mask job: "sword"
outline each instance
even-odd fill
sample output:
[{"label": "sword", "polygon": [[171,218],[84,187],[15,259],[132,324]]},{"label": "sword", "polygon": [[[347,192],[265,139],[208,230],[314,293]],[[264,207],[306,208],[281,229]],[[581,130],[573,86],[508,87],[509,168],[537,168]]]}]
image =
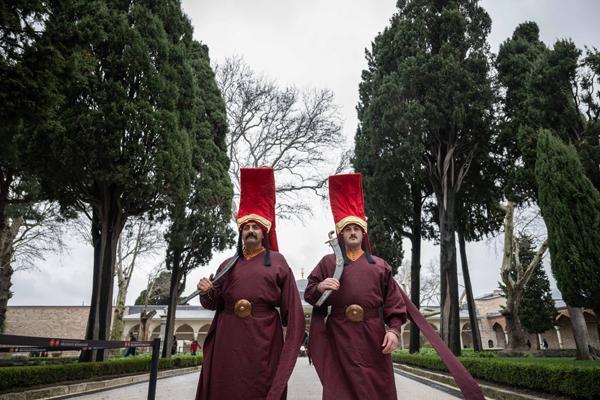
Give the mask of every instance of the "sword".
[{"label": "sword", "polygon": [[[329,239],[325,243],[329,244],[332,248],[334,252],[335,257],[336,265],[333,277],[339,281],[342,275],[344,267],[344,261],[340,247],[334,230],[328,233]],[[318,307],[322,306],[325,301],[333,291],[329,289],[323,293],[315,305]]]},{"label": "sword", "polygon": [[[212,283],[214,283],[221,278],[235,265],[239,258],[239,255],[236,254],[235,256],[231,258],[227,265],[214,277],[211,275],[210,279]],[[196,290],[191,294],[184,299],[179,302],[179,305],[183,305],[200,294],[200,290]]]}]

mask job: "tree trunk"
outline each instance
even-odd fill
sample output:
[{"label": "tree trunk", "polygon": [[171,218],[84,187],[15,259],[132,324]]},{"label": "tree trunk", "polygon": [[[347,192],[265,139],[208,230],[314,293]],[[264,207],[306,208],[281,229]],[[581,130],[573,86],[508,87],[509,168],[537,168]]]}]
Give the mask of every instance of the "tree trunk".
[{"label": "tree trunk", "polygon": [[171,357],[171,348],[173,344],[174,329],[177,301],[179,296],[180,274],[181,276],[180,265],[181,252],[178,250],[174,250],[173,255],[173,261],[171,273],[171,278],[169,296],[169,301],[167,315],[163,350],[162,357]]},{"label": "tree trunk", "polygon": [[474,300],[470,277],[466,252],[466,246],[463,234],[459,228],[458,233],[459,247],[461,259],[461,263],[463,274],[469,314],[469,318],[471,327],[471,332],[473,343],[474,351],[483,351],[476,310],[476,306]]},{"label": "tree trunk", "polygon": [[522,351],[526,351],[530,350],[527,345],[527,336],[521,322],[519,315],[520,304],[522,300],[523,291],[521,287],[516,287],[512,290],[507,290],[508,293],[506,301],[506,317],[509,341],[508,346],[511,350]]},{"label": "tree trunk", "polygon": [[118,290],[117,299],[114,311],[113,319],[113,323],[111,333],[111,340],[122,340],[123,334],[123,320],[125,308],[127,289],[126,281],[122,277],[118,277]]},{"label": "tree trunk", "polygon": [[[117,243],[126,219],[115,195],[111,191],[105,190],[102,205],[93,207],[92,238],[94,245],[94,260],[92,294],[86,336],[87,340],[109,340],[112,309],[114,271]],[[96,351],[82,351],[80,361],[105,361],[105,350]]]},{"label": "tree trunk", "polygon": [[12,253],[7,254],[9,255],[0,256],[0,335],[5,331],[5,326],[7,306],[8,301],[11,296],[10,287],[12,286],[11,277],[12,279],[13,270],[11,264]]},{"label": "tree trunk", "polygon": [[4,332],[5,328],[6,313],[8,301],[12,296],[10,289],[12,285],[12,276],[14,271],[11,264],[13,260],[14,250],[13,242],[22,224],[22,218],[16,218],[10,226],[5,223],[0,231],[0,334]]},{"label": "tree trunk", "polygon": [[11,296],[10,288],[12,285],[11,279],[14,271],[11,264],[14,252],[13,242],[22,223],[22,219],[13,220],[13,223],[9,226],[7,222],[7,216],[6,214],[8,203],[9,188],[13,180],[13,174],[9,171],[4,171],[0,170],[0,334],[4,332],[5,328],[6,312],[8,302]]},{"label": "tree trunk", "polygon": [[152,310],[148,313],[146,307],[142,312],[140,316],[140,336],[139,340],[144,341],[148,341],[150,336],[149,332],[148,331],[148,325],[156,313],[156,310]]},{"label": "tree trunk", "polygon": [[447,188],[447,192],[437,196],[437,201],[439,210],[440,230],[440,267],[441,277],[440,281],[441,291],[441,336],[453,353],[457,356],[461,355],[460,334],[460,325],[458,299],[458,286],[456,256],[455,231],[455,194]]},{"label": "tree trunk", "polygon": [[[422,234],[421,221],[421,212],[422,210],[420,190],[413,190],[413,218],[411,244],[411,300],[416,307],[420,309],[420,275],[421,265],[420,261],[421,257],[421,238]],[[411,324],[410,333],[409,352],[412,353],[418,352],[420,348],[420,331],[415,323]]]},{"label": "tree trunk", "polygon": [[596,317],[596,325],[598,337],[600,340],[600,306],[597,307],[593,309],[593,310]]},{"label": "tree trunk", "polygon": [[590,344],[590,340],[583,312],[583,308],[577,307],[572,307],[567,305],[569,311],[572,328],[577,350],[577,360],[588,360],[592,359],[589,348]]}]

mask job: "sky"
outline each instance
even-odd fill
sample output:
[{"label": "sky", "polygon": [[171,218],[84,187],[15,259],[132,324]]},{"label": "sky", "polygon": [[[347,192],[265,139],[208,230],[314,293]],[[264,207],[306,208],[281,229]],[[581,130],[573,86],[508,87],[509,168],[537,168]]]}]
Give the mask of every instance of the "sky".
[{"label": "sky", "polygon": [[[326,88],[333,90],[343,121],[344,148],[351,146],[357,123],[355,108],[358,100],[358,87],[362,70],[366,67],[365,52],[378,32],[382,31],[395,11],[395,1],[385,0],[252,0],[219,0],[205,1],[184,0],[183,9],[193,22],[195,38],[208,45],[212,62],[217,63],[232,55],[241,56],[252,69],[275,80],[283,86],[292,85],[305,89]],[[542,40],[551,46],[559,38],[570,38],[581,48],[585,45],[600,48],[600,24],[596,21],[600,11],[600,2],[593,0],[560,1],[555,0],[486,0],[481,2],[492,18],[492,31],[488,38],[492,52],[496,53],[500,44],[510,36],[519,23],[530,20],[538,23]],[[30,271],[17,271],[13,277],[13,296],[8,305],[89,305],[91,296],[93,250],[73,233],[68,233],[66,239],[69,250],[58,254],[49,254]],[[330,230],[334,227],[328,203],[313,199],[313,215],[303,223],[285,220],[277,222],[280,251],[285,255],[297,278],[308,275],[323,255],[331,251],[324,243]],[[477,243],[467,243],[468,260],[475,296],[488,293],[498,286],[502,250],[502,238],[493,238]],[[159,261],[163,253],[159,249],[160,254],[143,261],[133,276],[126,303],[131,305],[146,284],[147,275]],[[186,294],[194,290],[197,280],[215,271],[219,264],[234,251],[230,250],[224,253],[217,253],[209,264],[192,272],[187,281]],[[422,265],[439,259],[439,248],[429,241],[422,248]],[[411,253],[408,241],[404,247],[406,256]]]}]

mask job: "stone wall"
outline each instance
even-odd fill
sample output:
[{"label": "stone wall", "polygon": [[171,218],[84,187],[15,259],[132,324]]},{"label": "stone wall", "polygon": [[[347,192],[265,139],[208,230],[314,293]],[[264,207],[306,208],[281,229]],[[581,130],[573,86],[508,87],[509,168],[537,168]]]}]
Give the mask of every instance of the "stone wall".
[{"label": "stone wall", "polygon": [[6,326],[5,333],[13,335],[80,339],[84,339],[89,311],[89,306],[8,306],[7,311]]}]

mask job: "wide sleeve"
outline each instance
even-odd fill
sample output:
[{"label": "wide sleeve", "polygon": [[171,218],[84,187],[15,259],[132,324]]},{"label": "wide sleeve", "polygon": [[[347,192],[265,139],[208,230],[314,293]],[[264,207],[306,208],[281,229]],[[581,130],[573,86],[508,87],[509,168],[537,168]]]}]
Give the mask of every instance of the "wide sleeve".
[{"label": "wide sleeve", "polygon": [[317,288],[318,284],[325,279],[329,277],[327,273],[326,262],[326,257],[323,257],[321,260],[313,270],[307,279],[308,282],[305,290],[304,297],[309,304],[314,305],[318,301],[322,294]]},{"label": "wide sleeve", "polygon": [[283,258],[282,263],[282,271],[278,283],[281,289],[280,305],[279,306],[282,324],[287,327],[284,345],[282,349],[276,374],[270,389],[267,395],[267,400],[280,400],[287,386],[287,383],[290,377],[297,359],[299,350],[303,340],[305,331],[305,323],[304,314],[301,301],[293,272]]},{"label": "wide sleeve", "polygon": [[401,293],[401,290],[398,284],[393,278],[391,268],[386,264],[386,268],[384,278],[384,295],[383,314],[386,325],[400,335],[402,325],[407,321],[407,309]]},{"label": "wide sleeve", "polygon": [[[221,279],[213,284],[213,288],[208,291],[204,294],[200,294],[200,304],[206,309],[212,310],[216,310],[222,302],[222,286],[224,279]],[[226,266],[230,259],[228,259],[221,264],[218,269],[216,273],[218,273]]]}]

